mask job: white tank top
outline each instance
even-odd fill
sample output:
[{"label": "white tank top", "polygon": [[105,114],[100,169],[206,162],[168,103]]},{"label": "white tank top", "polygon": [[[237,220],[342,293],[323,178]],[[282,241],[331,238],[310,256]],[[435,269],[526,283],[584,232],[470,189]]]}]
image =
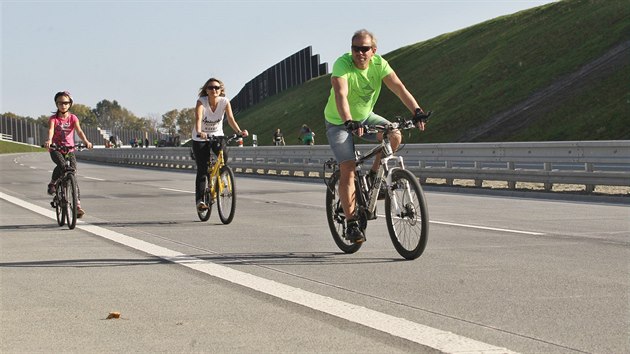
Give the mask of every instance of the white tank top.
[{"label": "white tank top", "polygon": [[[208,96],[198,97],[198,100],[204,107],[201,125],[201,130],[210,136],[224,136],[223,127],[223,123],[226,107],[229,100],[224,97],[219,97],[216,109],[213,112],[210,106]],[[197,137],[196,124],[193,124],[192,139],[196,141],[204,141],[204,139]]]}]

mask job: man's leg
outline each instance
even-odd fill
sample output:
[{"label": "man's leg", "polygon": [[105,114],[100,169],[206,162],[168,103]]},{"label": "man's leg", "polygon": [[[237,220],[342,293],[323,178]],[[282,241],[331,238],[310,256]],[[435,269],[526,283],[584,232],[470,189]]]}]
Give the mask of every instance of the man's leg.
[{"label": "man's leg", "polygon": [[[401,143],[402,141],[402,135],[399,130],[397,130],[391,133],[390,132],[389,138],[393,152],[395,152]],[[378,153],[375,157],[373,165],[371,169],[371,170],[375,172],[379,169],[382,154]],[[383,137],[382,133],[378,133],[378,142],[382,141]]]},{"label": "man's leg", "polygon": [[355,176],[355,162],[351,160],[352,161],[346,161],[340,164],[339,194],[343,210],[347,220],[354,220],[355,218],[356,193],[354,180]]}]

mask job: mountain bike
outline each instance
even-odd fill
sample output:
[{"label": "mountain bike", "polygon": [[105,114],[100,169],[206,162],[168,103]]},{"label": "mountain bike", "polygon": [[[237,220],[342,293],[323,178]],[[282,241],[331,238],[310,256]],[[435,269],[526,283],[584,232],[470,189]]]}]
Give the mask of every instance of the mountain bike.
[{"label": "mountain bike", "polygon": [[[219,152],[215,162],[214,155],[211,151],[209,155],[208,169],[204,182],[205,186],[202,201],[207,205],[207,209],[197,210],[198,217],[202,221],[207,221],[211,214],[212,204],[216,202],[220,220],[223,224],[227,224],[231,223],[234,217],[236,204],[236,192],[234,180],[234,172],[225,162],[223,147]],[[221,139],[225,139],[225,147],[232,141],[241,137],[239,134],[234,134],[228,137],[218,137],[212,136],[207,139],[208,144]]]},{"label": "mountain bike", "polygon": [[[429,220],[428,209],[421,185],[413,173],[405,169],[402,157],[394,155],[388,135],[395,130],[406,130],[415,128],[413,121],[397,118],[397,121],[386,125],[372,125],[364,126],[366,133],[372,133],[383,132],[383,140],[363,157],[355,148],[355,165],[356,212],[361,230],[365,235],[368,221],[377,219],[377,202],[382,183],[387,191],[384,202],[386,223],[391,240],[398,253],[406,259],[411,260],[418,258],[424,251],[428,240],[429,230]],[[332,170],[330,176],[324,180],[327,186],[326,199],[326,213],[329,227],[333,238],[338,247],[345,253],[356,253],[363,244],[350,242],[346,237],[346,220],[339,196],[338,188],[340,173],[338,163],[332,158],[324,163],[324,177],[327,170]],[[362,165],[378,153],[382,153],[379,169],[372,181],[362,169]],[[431,113],[430,111],[423,120],[427,120]]]},{"label": "mountain bike", "polygon": [[83,150],[88,147],[83,144],[79,144],[72,146],[59,146],[52,144],[49,149],[58,151],[63,154],[65,161],[63,175],[55,181],[55,192],[53,195],[53,199],[50,204],[56,210],[56,219],[59,226],[67,225],[69,229],[74,229],[76,225],[78,201],[78,185],[75,174],[75,170],[71,165],[69,157],[73,148],[79,150]]}]

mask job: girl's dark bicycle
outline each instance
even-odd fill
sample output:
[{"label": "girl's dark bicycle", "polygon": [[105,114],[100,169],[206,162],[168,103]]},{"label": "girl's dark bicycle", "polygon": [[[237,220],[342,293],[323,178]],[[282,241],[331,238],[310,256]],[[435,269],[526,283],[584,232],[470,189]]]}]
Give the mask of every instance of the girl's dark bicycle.
[{"label": "girl's dark bicycle", "polygon": [[224,224],[229,224],[233,219],[235,213],[236,201],[236,192],[234,180],[234,172],[226,163],[224,156],[224,148],[232,141],[242,137],[238,134],[234,134],[230,136],[220,137],[210,136],[207,140],[209,144],[220,139],[224,139],[225,143],[219,152],[215,162],[212,152],[209,155],[208,170],[205,176],[205,184],[202,201],[208,207],[204,209],[197,209],[198,218],[202,221],[207,221],[211,214],[212,205],[216,202],[220,220]]},{"label": "girl's dark bicycle", "polygon": [[[405,169],[402,156],[394,156],[388,134],[396,130],[415,129],[414,121],[408,121],[398,118],[397,122],[384,125],[371,125],[363,127],[367,133],[383,132],[383,140],[363,157],[359,151],[355,151],[356,159],[355,187],[356,191],[356,211],[361,231],[365,234],[367,227],[367,221],[377,219],[377,202],[382,183],[388,193],[385,197],[385,218],[390,237],[398,253],[403,257],[410,260],[418,258],[423,252],[427,243],[429,231],[429,221],[428,210],[422,188],[414,174]],[[340,173],[337,162],[331,159],[324,164],[325,171],[332,170],[329,178],[325,180],[327,186],[326,199],[326,213],[329,226],[334,240],[338,247],[346,253],[356,253],[360,248],[362,243],[352,243],[346,236],[346,217],[342,208],[338,189]],[[362,165],[380,152],[382,155],[379,168],[373,180],[362,170]],[[427,120],[431,112],[422,118]]]},{"label": "girl's dark bicycle", "polygon": [[64,155],[65,163],[63,175],[55,181],[55,192],[53,195],[53,199],[50,204],[56,211],[56,218],[59,226],[67,225],[69,229],[74,229],[76,225],[78,204],[79,200],[78,183],[75,174],[75,170],[72,166],[70,160],[70,156],[72,149],[83,150],[88,147],[83,144],[78,144],[74,146],[59,146],[52,144],[49,149],[59,151]]}]

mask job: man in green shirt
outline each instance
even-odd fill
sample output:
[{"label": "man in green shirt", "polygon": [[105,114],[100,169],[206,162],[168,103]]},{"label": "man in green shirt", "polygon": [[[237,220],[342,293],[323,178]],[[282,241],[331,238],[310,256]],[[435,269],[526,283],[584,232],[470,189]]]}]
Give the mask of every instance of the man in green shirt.
[{"label": "man in green shirt", "polygon": [[[355,175],[355,159],[353,133],[369,141],[382,141],[382,134],[364,134],[362,125],[381,124],[389,123],[386,119],[375,114],[373,110],[381,90],[383,82],[417,118],[424,113],[417,102],[398,77],[387,61],[376,53],[377,47],[376,39],[372,33],[364,29],[355,32],[351,40],[351,53],[346,53],[334,62],[331,80],[332,87],[324,113],[326,119],[327,137],[332,150],[340,167],[339,191],[341,203],[347,220],[346,236],[351,242],[360,243],[365,242],[365,237],[358,225],[355,213],[356,198],[354,181]],[[397,149],[402,140],[401,132],[397,131],[389,135],[393,151]],[[376,172],[380,163],[380,156],[376,156],[372,170]],[[425,121],[418,120],[417,125],[420,130],[425,130]]]}]

